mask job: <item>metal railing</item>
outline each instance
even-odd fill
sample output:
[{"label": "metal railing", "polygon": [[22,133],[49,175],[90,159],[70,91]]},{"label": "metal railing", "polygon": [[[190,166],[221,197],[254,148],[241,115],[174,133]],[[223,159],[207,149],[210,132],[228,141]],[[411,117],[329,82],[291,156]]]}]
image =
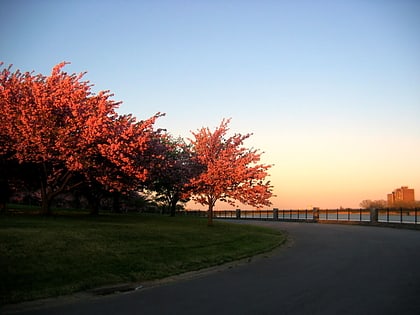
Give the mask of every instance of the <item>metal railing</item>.
[{"label": "metal railing", "polygon": [[[390,224],[410,224],[415,225],[420,224],[420,208],[415,208],[411,209],[401,208],[375,209],[317,209],[319,208],[300,210],[280,210],[276,208],[272,210],[214,210],[213,214],[215,218],[230,219],[243,219],[266,220],[284,221],[305,222],[323,222],[356,223],[379,224],[383,223]],[[186,211],[186,215],[207,216],[207,211]]]},{"label": "metal railing", "polygon": [[306,210],[278,210],[278,220],[283,220],[304,221],[313,220],[314,218],[313,214],[313,210],[309,210],[305,209]]},{"label": "metal railing", "polygon": [[385,209],[378,209],[378,222],[396,223],[419,224],[420,209],[417,208],[413,209],[407,209],[401,208],[397,209],[393,208],[389,208]]},{"label": "metal railing", "polygon": [[319,219],[322,220],[347,221],[356,222],[369,222],[371,218],[370,216],[371,212],[370,209],[323,209],[319,211]]}]

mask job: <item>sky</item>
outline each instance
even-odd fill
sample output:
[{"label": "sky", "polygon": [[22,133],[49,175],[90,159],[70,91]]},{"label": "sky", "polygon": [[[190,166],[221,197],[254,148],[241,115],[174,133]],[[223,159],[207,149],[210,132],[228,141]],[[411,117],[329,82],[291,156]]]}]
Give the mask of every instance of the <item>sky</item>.
[{"label": "sky", "polygon": [[[0,60],[16,69],[49,75],[53,66],[65,60],[72,63],[64,68],[69,73],[87,72],[85,78],[94,84],[93,91],[108,90],[115,94],[113,99],[123,102],[118,111],[122,114],[131,113],[139,119],[146,119],[158,112],[167,113],[157,121],[156,127],[167,129],[172,135],[192,138],[191,132],[206,126],[214,130],[224,118],[231,118],[230,133],[253,133],[244,146],[261,149],[263,163],[275,165],[270,169],[270,179],[274,189],[273,208],[286,209],[357,207],[363,199],[386,199],[386,195],[402,185],[415,189],[416,199],[420,200],[420,1],[399,0],[307,1],[230,0],[178,1],[10,0],[0,0]],[[217,202],[216,209],[228,209],[226,205]],[[194,209],[201,207],[190,203],[187,207]],[[237,205],[242,209],[250,209],[244,205]]]}]

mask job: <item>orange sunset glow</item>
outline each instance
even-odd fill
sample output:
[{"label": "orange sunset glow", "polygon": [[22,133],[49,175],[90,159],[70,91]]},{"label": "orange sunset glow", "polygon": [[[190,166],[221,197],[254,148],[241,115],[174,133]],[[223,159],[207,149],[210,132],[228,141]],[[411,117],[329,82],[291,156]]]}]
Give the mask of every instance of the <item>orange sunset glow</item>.
[{"label": "orange sunset glow", "polygon": [[[362,200],[386,200],[388,193],[397,187],[406,186],[420,192],[420,58],[420,20],[417,14],[419,5],[414,2],[337,2],[329,3],[281,1],[217,2],[128,2],[123,5],[101,4],[94,1],[78,2],[31,1],[23,5],[10,1],[2,6],[0,34],[3,40],[0,57],[5,67],[13,63],[12,70],[49,75],[53,67],[63,61],[71,62],[65,66],[66,73],[86,73],[83,79],[90,81],[93,94],[110,90],[109,99],[116,100],[115,115],[131,115],[138,121],[153,121],[153,130],[163,129],[173,138],[181,137],[187,144],[202,127],[214,131],[223,119],[231,119],[226,137],[251,134],[243,143],[244,148],[259,150],[262,165],[270,165],[266,178],[272,187],[271,205],[259,204],[265,209],[340,208],[358,208]],[[132,162],[123,163],[126,158],[118,155],[122,152],[129,154],[129,149],[109,145],[109,150],[100,154],[109,154],[122,171],[136,172],[137,180],[146,178],[150,165],[135,169]],[[255,208],[256,204],[227,204],[218,200],[214,209]],[[186,204],[187,209],[207,208],[194,198]],[[115,190],[122,187],[115,181]]]}]

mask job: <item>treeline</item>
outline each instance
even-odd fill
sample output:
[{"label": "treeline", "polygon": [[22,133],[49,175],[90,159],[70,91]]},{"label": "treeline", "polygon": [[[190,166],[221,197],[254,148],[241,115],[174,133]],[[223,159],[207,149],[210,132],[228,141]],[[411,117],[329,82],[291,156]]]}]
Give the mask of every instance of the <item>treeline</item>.
[{"label": "treeline", "polygon": [[369,209],[373,208],[376,209],[397,208],[403,208],[405,209],[416,208],[420,207],[420,201],[397,201],[391,204],[390,204],[385,200],[372,200],[366,199],[368,200],[363,200],[360,204],[361,209],[362,208]]},{"label": "treeline", "polygon": [[237,201],[259,207],[270,204],[269,199],[272,195],[272,186],[265,180],[270,165],[260,164],[260,151],[244,148],[243,143],[251,134],[227,137],[229,120],[223,120],[218,128],[212,131],[208,128],[199,129],[188,143],[183,138],[175,138],[165,130],[155,128],[154,123],[165,114],[157,113],[148,119],[138,120],[130,114],[119,115],[116,110],[122,103],[113,100],[110,91],[102,91],[96,94],[91,91],[92,84],[83,80],[84,74],[69,74],[62,70],[66,63],[61,63],[53,68],[51,75],[47,76],[30,72],[11,71],[11,66],[2,69],[0,76],[0,168],[1,202],[3,206],[13,197],[31,198],[40,202],[42,213],[51,215],[51,205],[58,200],[86,201],[93,214],[98,212],[104,200],[112,200],[113,211],[121,211],[121,201],[151,199],[165,204],[173,215],[178,204],[193,199],[208,207],[211,212],[217,199],[233,203]]}]

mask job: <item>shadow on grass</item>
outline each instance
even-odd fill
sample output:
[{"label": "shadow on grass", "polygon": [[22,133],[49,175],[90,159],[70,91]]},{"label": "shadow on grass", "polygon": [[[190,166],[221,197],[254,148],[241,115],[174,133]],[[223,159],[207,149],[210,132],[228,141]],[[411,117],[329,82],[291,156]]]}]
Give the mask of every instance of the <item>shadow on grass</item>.
[{"label": "shadow on grass", "polygon": [[270,250],[284,242],[285,236],[276,231],[259,227],[218,222],[211,228],[207,227],[207,220],[202,218],[188,217],[172,217],[142,214],[106,214],[98,216],[91,216],[85,212],[79,213],[64,211],[50,217],[17,213],[0,215],[0,288],[1,304],[5,304],[67,294],[111,284],[126,282],[138,282],[158,279],[225,263],[261,253]]}]

